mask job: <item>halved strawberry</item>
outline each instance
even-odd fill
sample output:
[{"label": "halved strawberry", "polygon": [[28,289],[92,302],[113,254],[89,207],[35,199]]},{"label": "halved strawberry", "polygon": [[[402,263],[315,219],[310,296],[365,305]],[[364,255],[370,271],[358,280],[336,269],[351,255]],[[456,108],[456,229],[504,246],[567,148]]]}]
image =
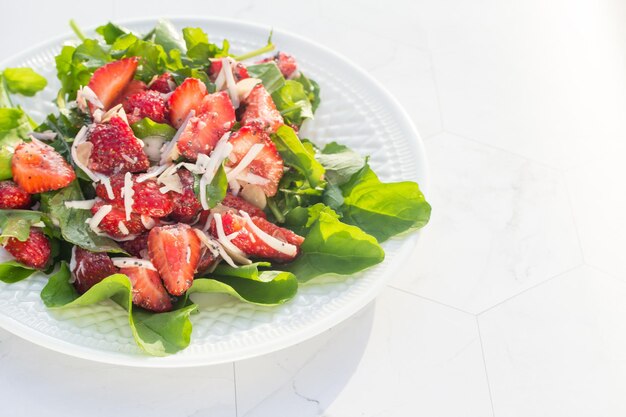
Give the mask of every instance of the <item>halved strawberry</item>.
[{"label": "halved strawberry", "polygon": [[101,281],[105,278],[117,272],[117,270],[108,254],[104,252],[93,252],[83,249],[78,246],[75,246],[73,255],[74,259],[74,267],[71,272],[74,278],[73,284],[77,291],[82,294]]},{"label": "halved strawberry", "polygon": [[172,92],[176,87],[176,85],[173,78],[170,74],[166,72],[155,78],[149,83],[148,87],[150,90],[154,90],[166,94]]},{"label": "halved strawberry", "polygon": [[183,83],[174,90],[168,101],[170,112],[170,119],[171,123],[174,127],[179,128],[191,110],[197,111],[202,102],[203,97],[207,94],[206,85],[201,81],[194,78],[187,78]]},{"label": "halved strawberry", "polygon": [[42,269],[46,267],[50,260],[51,254],[51,248],[49,240],[40,229],[31,227],[28,239],[23,242],[13,237],[8,238],[4,244],[4,248],[19,262],[28,267],[36,269]]},{"label": "halved strawberry", "polygon": [[[211,82],[215,82],[222,68],[223,64],[221,59],[211,60],[211,64],[208,71]],[[237,62],[233,69],[233,75],[236,81],[239,81],[246,78],[249,78],[249,74],[246,67],[243,63]]]},{"label": "halved strawberry", "polygon": [[202,274],[206,272],[214,263],[217,259],[209,249],[203,246],[199,262],[196,271],[197,274]]},{"label": "halved strawberry", "polygon": [[150,231],[148,241],[148,250],[150,259],[159,272],[169,293],[173,295],[182,295],[192,284],[194,275],[200,259],[201,242],[196,234],[189,225],[180,223],[173,225],[155,227]]},{"label": "halved strawberry", "polygon": [[137,93],[147,90],[147,86],[143,81],[132,79],[116,99],[114,103],[110,106],[113,107],[118,104],[124,104],[127,99],[131,96]]},{"label": "halved strawberry", "polygon": [[296,73],[298,68],[297,63],[295,57],[289,54],[283,52],[279,52],[274,56],[260,61],[261,63],[266,62],[275,62],[282,74],[285,78],[289,78]]},{"label": "halved strawberry", "polygon": [[63,157],[50,146],[34,139],[33,141],[28,143],[24,142],[17,146],[11,161],[13,180],[24,190],[28,193],[33,194],[60,189],[70,184],[76,177],[74,170],[66,161]]},{"label": "halved strawberry", "polygon": [[[131,213],[130,220],[126,220],[125,210],[113,207],[111,211],[103,218],[98,227],[103,232],[115,238],[121,239],[122,238],[128,237],[128,235],[137,235],[142,233],[147,230],[144,225],[139,214],[135,213]],[[94,216],[102,206],[110,203],[102,201],[97,201],[92,208],[91,211]],[[127,229],[128,233],[120,227],[120,222]]]},{"label": "halved strawberry", "polygon": [[173,195],[173,199],[174,208],[170,215],[170,218],[178,222],[186,223],[190,224],[195,220],[202,209],[202,206],[199,201],[194,192],[194,177],[192,173],[185,169],[180,168],[177,173],[183,186],[183,193],[179,194],[177,193]]},{"label": "halved strawberry", "polygon": [[139,62],[137,57],[130,57],[117,61],[111,62],[101,67],[95,71],[90,80],[88,85],[96,94],[105,107],[105,110],[111,107],[133,78]]},{"label": "halved strawberry", "polygon": [[241,121],[242,125],[250,125],[254,124],[258,125],[270,133],[274,132],[285,123],[271,96],[262,84],[257,84],[251,91],[243,102],[245,109],[241,117]]},{"label": "halved strawberry", "polygon": [[93,145],[93,149],[89,161],[89,168],[94,171],[109,175],[116,173],[135,172],[141,172],[147,170],[150,164],[147,156],[140,141],[135,137],[133,132],[127,123],[118,116],[113,116],[108,123],[102,124],[97,124],[90,134],[89,140]]},{"label": "halved strawberry", "polygon": [[119,242],[121,248],[131,255],[140,258],[147,259],[148,257],[147,245],[148,237],[148,231],[131,240]]},{"label": "halved strawberry", "polygon": [[244,126],[239,131],[232,135],[229,141],[233,145],[233,149],[228,159],[227,166],[235,166],[241,161],[254,144],[262,144],[265,146],[244,171],[257,175],[269,180],[268,184],[260,185],[267,196],[274,196],[277,191],[279,182],[283,175],[283,161],[269,135],[263,130],[256,126]]},{"label": "halved strawberry", "polygon": [[[287,229],[285,229],[271,223],[265,219],[260,217],[251,217],[252,222],[260,229],[264,232],[283,242],[296,246],[297,252],[292,256],[288,255],[273,248],[263,241],[246,222],[244,218],[238,214],[233,212],[226,212],[221,214],[222,222],[225,234],[227,235],[238,232],[238,233],[231,241],[235,246],[251,257],[263,259],[268,259],[283,262],[287,262],[292,260],[296,257],[304,238]],[[214,220],[210,229],[213,236],[218,237]]]},{"label": "halved strawberry", "polygon": [[32,196],[24,190],[24,189],[14,182],[10,180],[6,180],[4,181],[0,181],[0,209],[28,209],[32,204]]},{"label": "halved strawberry", "polygon": [[[133,201],[132,209],[134,213],[142,214],[148,216],[158,218],[164,217],[170,214],[174,208],[172,196],[169,192],[164,194],[159,191],[161,187],[153,178],[140,183],[136,182],[136,175],[132,176],[134,196],[132,197]],[[104,200],[123,210],[125,207],[122,195],[122,191],[125,181],[125,174],[115,174],[110,177],[111,188],[113,189],[114,198],[110,199],[104,185],[100,182],[96,188],[96,194]]]},{"label": "halved strawberry", "polygon": [[133,296],[133,303],[148,310],[156,312],[163,312],[172,310],[172,302],[162,283],[161,279],[156,271],[142,267],[128,267],[120,269],[120,273],[127,275],[131,281]]},{"label": "halved strawberry", "polygon": [[159,92],[151,90],[146,90],[144,91],[140,91],[128,97],[124,100],[124,109],[126,112],[130,125],[137,122],[144,118],[149,118],[155,122],[160,123],[166,123],[168,119],[167,116],[168,109],[167,108],[166,102]]},{"label": "halved strawberry", "polygon": [[185,130],[181,135],[178,141],[177,145],[180,152],[184,157],[195,162],[199,153],[209,154],[219,140],[226,132],[230,130],[236,121],[235,116],[235,111],[229,96],[225,91],[204,96],[197,110],[198,116],[191,119]]},{"label": "halved strawberry", "polygon": [[237,211],[242,210],[246,212],[251,216],[266,218],[266,215],[263,210],[240,197],[234,195],[230,193],[227,193],[221,204],[228,207],[235,209],[236,213]]}]

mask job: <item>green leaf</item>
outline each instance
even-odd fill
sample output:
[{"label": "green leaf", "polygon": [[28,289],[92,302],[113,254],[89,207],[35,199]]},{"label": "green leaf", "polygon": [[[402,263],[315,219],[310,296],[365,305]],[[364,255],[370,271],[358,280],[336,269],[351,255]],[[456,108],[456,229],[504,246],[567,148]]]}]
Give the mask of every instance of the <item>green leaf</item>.
[{"label": "green leaf", "polygon": [[9,284],[18,282],[34,274],[37,270],[27,267],[15,261],[7,261],[0,264],[0,281],[4,282]]},{"label": "green leaf", "polygon": [[215,92],[215,86],[210,80],[205,70],[185,67],[175,71],[170,71],[170,73],[178,85],[182,84],[186,78],[195,78],[200,80],[206,85],[208,92]]},{"label": "green leaf", "polygon": [[285,217],[284,226],[290,229],[301,236],[306,236],[311,227],[320,216],[322,212],[323,212],[334,218],[338,219],[341,217],[331,208],[322,203],[318,203],[308,207],[299,206],[290,210]]},{"label": "green leaf", "polygon": [[128,31],[115,24],[109,22],[105,25],[96,28],[96,32],[103,36],[106,43],[110,45],[114,43],[116,39],[125,34],[129,33]]},{"label": "green leaf", "polygon": [[123,274],[114,274],[104,279],[80,296],[69,282],[71,275],[66,263],[62,262],[59,271],[51,277],[41,293],[41,297],[45,305],[50,308],[69,308],[90,305],[109,299],[113,300],[129,312],[129,324],[136,342],[146,353],[156,356],[163,356],[175,353],[183,349],[189,345],[192,328],[189,316],[198,307],[193,304],[174,311],[158,314],[139,309],[133,309],[132,300],[132,288],[129,278]]},{"label": "green leaf", "polygon": [[94,71],[112,60],[109,54],[109,48],[103,45],[95,39],[86,39],[84,42],[77,46],[72,58],[72,61],[79,61],[87,68]]},{"label": "green leaf", "polygon": [[6,68],[2,74],[6,82],[6,85],[10,93],[15,93],[27,96],[32,96],[43,89],[47,84],[47,80],[42,76],[30,68]]},{"label": "green leaf", "polygon": [[[227,192],[228,184],[226,173],[222,163],[219,167],[215,175],[210,183],[206,185],[206,198],[209,209],[214,207],[223,200]],[[200,198],[200,176],[196,175],[194,182],[194,191],[199,200]]]},{"label": "green leaf", "polygon": [[209,59],[211,58],[228,56],[229,44],[225,39],[223,42],[222,47],[217,46],[216,44],[210,43],[207,34],[202,29],[189,27],[183,29],[183,35],[187,48],[187,57],[192,60],[192,62],[203,67],[209,66]]},{"label": "green leaf", "polygon": [[196,278],[187,294],[196,292],[209,293],[223,293],[228,294],[245,302],[261,305],[279,305],[291,300],[297,292],[298,282],[295,276],[289,272],[277,271],[260,271],[258,267],[270,267],[269,263],[263,262],[243,266],[237,268],[221,265],[207,278]]},{"label": "green leaf", "polygon": [[191,49],[200,44],[209,42],[208,36],[201,28],[187,27],[182,30],[183,36],[187,49]]},{"label": "green leaf", "polygon": [[38,211],[24,210],[0,210],[0,241],[9,237],[13,237],[23,242],[27,240],[29,236],[31,226],[42,221],[43,213]]},{"label": "green leaf", "polygon": [[0,180],[12,178],[11,161],[14,152],[14,148],[26,138],[31,129],[30,123],[28,118],[22,110],[17,108],[0,108]]},{"label": "green leaf", "polygon": [[304,119],[313,118],[313,112],[312,105],[302,84],[293,80],[286,80],[284,85],[272,94],[272,98],[284,119],[286,124],[290,124],[299,126],[303,123]]},{"label": "green leaf", "polygon": [[362,169],[367,160],[347,147],[333,142],[326,145],[322,151],[315,158],[323,165],[326,170],[326,178],[330,184],[341,185],[349,181],[353,175]]},{"label": "green leaf", "polygon": [[312,106],[312,112],[315,113],[320,103],[320,88],[318,84],[313,80],[308,78],[301,72],[299,77],[292,79],[302,85]]},{"label": "green leaf", "polygon": [[285,83],[285,79],[277,66],[275,62],[270,62],[266,63],[256,64],[247,66],[247,70],[251,78],[259,78],[266,90],[271,94],[283,87]]},{"label": "green leaf", "polygon": [[285,265],[285,270],[294,273],[300,282],[305,282],[316,277],[329,274],[348,275],[365,269],[379,263],[384,260],[384,252],[375,238],[355,226],[345,224],[338,220],[336,215],[331,214],[327,210],[319,209],[314,215],[318,217],[312,224],[301,248],[301,253],[295,261],[290,264]]},{"label": "green leaf", "polygon": [[163,124],[155,122],[149,118],[143,118],[143,119],[131,125],[131,127],[136,137],[143,139],[147,137],[154,136],[160,136],[170,141],[176,134],[176,130],[167,124]]},{"label": "green leaf", "polygon": [[275,134],[271,135],[272,140],[275,144],[281,156],[286,164],[295,168],[305,176],[311,187],[316,187],[322,183],[324,177],[325,169],[304,146],[292,128],[286,125],[279,127]]},{"label": "green leaf", "polygon": [[393,236],[406,231],[421,228],[429,222],[431,207],[416,183],[412,182],[382,183],[367,163],[362,169],[352,176],[351,180],[340,187],[343,197],[343,203],[340,208],[344,222],[356,225],[382,242]]},{"label": "green leaf", "polygon": [[117,243],[108,237],[96,235],[85,221],[92,216],[90,211],[65,207],[65,201],[84,200],[78,181],[74,181],[73,183],[62,189],[41,194],[41,209],[44,213],[48,213],[52,219],[57,220],[63,239],[69,242],[91,251],[98,252],[106,252],[125,253],[117,244]]},{"label": "green leaf", "polygon": [[161,19],[158,22],[154,30],[154,43],[161,45],[166,52],[168,52],[173,49],[177,49],[183,52],[186,51],[185,43],[172,23],[167,20]]}]

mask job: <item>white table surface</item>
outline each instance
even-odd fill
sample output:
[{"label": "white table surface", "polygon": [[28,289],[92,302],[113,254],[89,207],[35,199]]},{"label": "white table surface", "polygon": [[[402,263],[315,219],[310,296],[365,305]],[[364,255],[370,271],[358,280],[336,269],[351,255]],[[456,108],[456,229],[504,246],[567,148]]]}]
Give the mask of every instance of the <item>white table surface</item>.
[{"label": "white table surface", "polygon": [[392,281],[379,298],[358,315],[320,336],[292,348],[261,357],[225,365],[181,370],[134,369],[92,363],[48,351],[0,330],[0,396],[3,416],[290,416],[384,416],[622,416],[626,414],[626,213],[626,3],[620,0],[430,1],[287,1],[257,2],[178,1],[38,2],[3,2],[0,29],[0,55],[2,59],[69,29],[65,22],[73,16],[83,27],[118,19],[171,14],[221,16],[245,19],[294,31],[332,48],[360,64],[383,83],[405,106],[424,138],[431,167],[430,199],[434,213],[411,263]]}]

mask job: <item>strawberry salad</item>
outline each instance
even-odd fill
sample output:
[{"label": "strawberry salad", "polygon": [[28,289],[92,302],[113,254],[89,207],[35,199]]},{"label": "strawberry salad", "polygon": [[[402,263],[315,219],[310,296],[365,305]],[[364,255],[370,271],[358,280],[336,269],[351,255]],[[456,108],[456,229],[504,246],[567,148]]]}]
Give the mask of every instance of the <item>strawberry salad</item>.
[{"label": "strawberry salad", "polygon": [[47,80],[29,68],[5,68],[0,75],[0,244],[0,280],[8,284],[27,278],[38,271],[49,276],[40,298],[48,308],[76,308],[110,299],[127,310],[136,343],[148,354],[160,356],[177,352],[190,344],[191,329],[190,314],[198,308],[189,297],[194,292],[226,293],[244,302],[262,305],[279,305],[292,299],[300,285],[321,275],[351,275],[383,261],[385,255],[380,243],[394,236],[425,226],[431,210],[416,182],[383,183],[370,168],[367,158],[334,141],[321,147],[298,134],[302,125],[312,118],[321,102],[319,85],[307,76],[292,54],[274,51],[271,35],[265,47],[239,55],[231,53],[228,41],[213,44],[202,28],[184,28],[181,35],[168,21],[161,21],[147,34],[138,34],[112,23],[98,27],[94,37],[86,37],[72,21],[78,40],[63,47],[55,60],[60,87],[55,103],[59,110],[37,124],[12,100],[17,96],[32,96],[47,86]]}]

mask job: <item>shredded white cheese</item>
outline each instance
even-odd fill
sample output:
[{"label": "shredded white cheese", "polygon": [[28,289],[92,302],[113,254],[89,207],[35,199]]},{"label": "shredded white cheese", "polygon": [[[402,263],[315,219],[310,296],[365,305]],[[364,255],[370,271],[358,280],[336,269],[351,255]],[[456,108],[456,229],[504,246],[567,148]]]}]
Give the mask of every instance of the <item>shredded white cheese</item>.
[{"label": "shredded white cheese", "polygon": [[254,223],[246,211],[240,210],[240,213],[244,218],[248,227],[251,229],[256,236],[273,249],[288,256],[295,257],[297,254],[297,248],[296,246],[280,240],[268,234],[261,229]]},{"label": "shredded white cheese", "polygon": [[102,183],[107,193],[107,197],[111,200],[115,200],[115,196],[110,180],[110,178],[102,174],[96,173],[95,174],[96,176],[98,181]]},{"label": "shredded white cheese", "polygon": [[89,86],[85,86],[78,89],[76,101],[79,108],[84,112],[88,112],[88,102],[94,106],[99,109],[103,109],[104,105],[93,90]]},{"label": "shredded white cheese", "polygon": [[128,268],[139,267],[152,270],[157,271],[154,265],[148,260],[131,257],[126,258],[112,258],[113,263],[116,267],[121,268]]},{"label": "shredded white cheese", "polygon": [[[239,96],[237,90],[236,82],[234,78],[232,69],[231,64],[231,59],[227,57],[222,59],[223,68],[227,87],[230,98],[234,108],[237,109],[240,104]],[[234,59],[233,64],[234,66]]]},{"label": "shredded white cheese", "polygon": [[238,165],[231,170],[227,175],[229,182],[235,179],[253,162],[256,157],[263,149],[265,145],[261,143],[252,146],[241,160]]},{"label": "shredded white cheese", "polygon": [[99,233],[100,231],[98,227],[101,222],[112,210],[114,206],[108,205],[102,205],[92,218],[88,219],[89,225],[94,232]]},{"label": "shredded white cheese", "polygon": [[149,230],[153,228],[156,225],[156,221],[151,217],[143,215],[141,215],[141,221],[144,227]]},{"label": "shredded white cheese", "polygon": [[121,233],[126,236],[130,234],[130,233],[123,221],[119,221],[118,223],[118,227]]},{"label": "shredded white cheese", "polygon": [[166,164],[164,165],[154,166],[149,168],[147,172],[139,175],[137,176],[136,181],[137,183],[141,183],[151,178],[153,178],[157,177],[173,165],[171,164]]},{"label": "shredded white cheese", "polygon": [[214,257],[221,257],[231,266],[235,268],[239,268],[238,267],[233,260],[219,243],[210,237],[205,233],[197,229],[193,229],[203,244],[207,247]]},{"label": "shredded white cheese", "polygon": [[76,267],[76,262],[77,264],[76,257],[76,250],[77,246],[73,246],[71,252],[71,258],[70,260],[69,267],[71,274],[68,282],[71,284],[75,282],[76,280],[76,275],[75,273],[77,268]]},{"label": "shredded white cheese", "polygon": [[[75,164],[87,174],[92,181],[97,182],[99,181],[98,175],[94,172],[90,170],[87,166],[93,145],[90,143],[86,142],[87,138],[88,128],[84,125],[76,135],[71,148],[71,155]],[[79,146],[81,146],[80,153],[79,150]],[[82,147],[81,144],[85,144]]]},{"label": "shredded white cheese", "polygon": [[91,200],[83,200],[69,201],[65,201],[64,204],[67,208],[79,209],[84,210],[90,210],[94,205],[96,201],[95,199]]},{"label": "shredded white cheese", "polygon": [[36,139],[44,141],[50,141],[55,139],[57,135],[57,134],[49,130],[47,130],[43,132],[30,132],[29,135],[30,136]]},{"label": "shredded white cheese", "polygon": [[222,218],[220,213],[215,213],[214,217],[216,225],[216,229],[218,236],[218,241],[223,247],[228,254],[236,261],[242,264],[249,264],[252,262],[246,257],[244,252],[243,252],[227,239],[223,227]]},{"label": "shredded white cheese", "polygon": [[127,172],[124,178],[123,195],[126,220],[130,221],[132,211],[132,207],[134,203],[133,197],[134,195],[132,174],[130,172]]},{"label": "shredded white cheese", "polygon": [[163,165],[170,161],[176,160],[180,155],[177,147],[177,143],[181,135],[185,130],[188,123],[191,118],[195,116],[195,111],[191,110],[178,130],[172,140],[162,146],[160,164]]}]

